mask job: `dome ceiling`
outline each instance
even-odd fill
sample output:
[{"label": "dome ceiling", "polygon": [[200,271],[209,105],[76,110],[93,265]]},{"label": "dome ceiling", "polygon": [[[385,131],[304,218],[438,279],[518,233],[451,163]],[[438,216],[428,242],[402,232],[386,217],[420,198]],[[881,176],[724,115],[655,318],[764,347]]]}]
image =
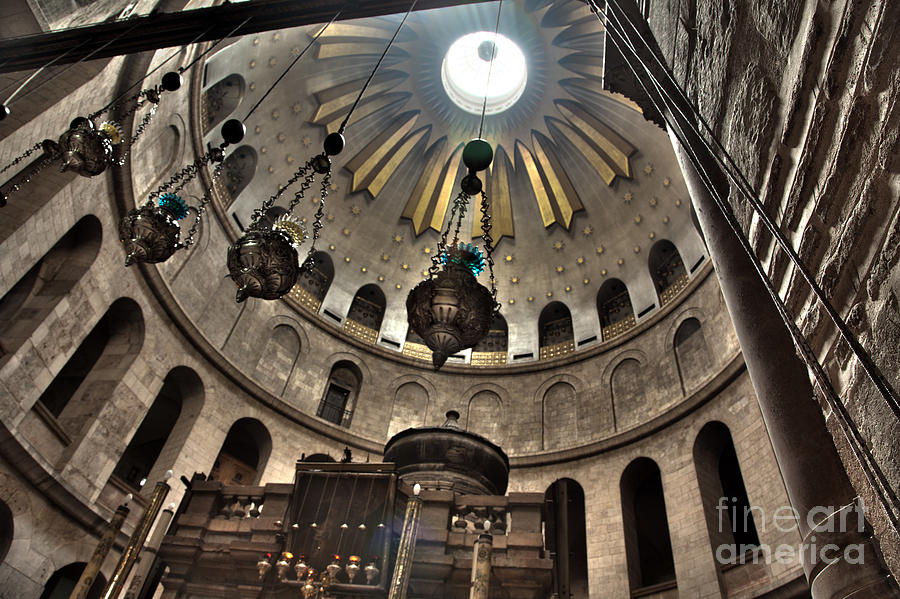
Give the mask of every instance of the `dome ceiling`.
[{"label": "dome ceiling", "polygon": [[[636,315],[660,305],[647,264],[650,247],[661,238],[673,242],[689,271],[702,259],[705,250],[690,221],[688,197],[665,133],[644,120],[633,102],[602,90],[603,31],[595,16],[578,0],[555,2],[505,0],[499,31],[522,51],[527,69],[524,91],[485,119],[483,135],[495,149],[495,159],[485,178],[493,213],[499,295],[512,338],[535,339],[539,312],[551,300],[562,300],[571,310],[577,328],[600,331],[596,310],[597,291],[605,280],[618,277],[628,287]],[[381,335],[401,343],[406,333],[405,297],[423,276],[463,174],[461,151],[464,143],[478,134],[480,115],[460,107],[448,91],[445,59],[452,44],[467,34],[495,30],[498,3],[486,3],[412,13],[348,124],[346,149],[337,158],[320,249],[329,252],[335,265],[334,282],[323,307],[344,316],[358,288],[374,283],[385,292],[387,307]],[[248,131],[239,176],[230,176],[218,198],[234,236],[250,219],[250,213],[320,147],[325,134],[337,130],[402,16],[333,23],[247,122]],[[302,28],[243,38],[212,57],[206,65],[201,123],[209,141],[217,135],[215,124],[228,116],[242,118],[319,28]],[[481,225],[470,209],[463,226],[477,243]],[[301,220],[312,219],[316,199],[312,197],[297,208]]]}]

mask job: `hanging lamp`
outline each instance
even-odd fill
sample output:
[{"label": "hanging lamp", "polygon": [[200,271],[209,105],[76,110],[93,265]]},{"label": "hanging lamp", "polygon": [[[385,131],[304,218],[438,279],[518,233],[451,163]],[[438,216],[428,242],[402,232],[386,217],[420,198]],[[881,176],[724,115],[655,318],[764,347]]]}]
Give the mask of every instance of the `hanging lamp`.
[{"label": "hanging lamp", "polygon": [[[492,228],[489,200],[477,173],[488,168],[493,158],[493,150],[490,144],[482,138],[490,79],[497,46],[493,43],[491,50],[478,136],[467,143],[463,150],[462,159],[469,172],[461,181],[461,191],[453,202],[451,212],[428,271],[428,278],[410,291],[406,303],[409,327],[422,339],[432,352],[432,360],[435,370],[439,369],[451,355],[474,346],[487,335],[491,322],[499,311],[495,278],[493,270],[493,240],[490,233]],[[481,218],[484,253],[476,246],[459,241],[459,231],[471,198],[481,195]],[[487,267],[489,272],[490,290],[477,282],[476,278]],[[495,38],[498,34],[503,0],[498,5]],[[448,246],[447,239],[455,220],[455,227],[452,241]]]},{"label": "hanging lamp", "polygon": [[[322,153],[311,158],[273,195],[253,212],[251,223],[243,235],[228,248],[227,263],[229,275],[237,286],[236,302],[244,302],[249,296],[270,300],[279,299],[289,292],[297,281],[301,268],[297,251],[307,236],[306,230],[293,215],[294,210],[314,182],[316,175],[322,175],[319,198],[312,226],[312,239],[308,255],[313,256],[322,228],[327,196],[331,180],[331,157],[341,153],[345,144],[344,131],[352,115],[391,47],[415,4],[414,0],[383,52],[337,131],[325,136]],[[287,189],[302,178],[303,182],[286,209],[273,226],[265,216]],[[312,268],[313,260],[308,260],[303,267]]]}]

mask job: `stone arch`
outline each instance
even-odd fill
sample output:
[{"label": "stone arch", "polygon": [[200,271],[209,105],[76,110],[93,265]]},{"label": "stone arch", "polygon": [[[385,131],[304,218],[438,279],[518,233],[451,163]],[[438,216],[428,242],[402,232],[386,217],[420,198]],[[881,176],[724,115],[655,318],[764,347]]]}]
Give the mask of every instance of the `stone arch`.
[{"label": "stone arch", "polygon": [[597,309],[601,328],[601,337],[603,341],[609,340],[621,334],[632,327],[636,323],[634,310],[627,287],[620,279],[614,278],[605,281],[598,290],[596,298]]},{"label": "stone arch", "polygon": [[648,255],[648,269],[658,296],[660,306],[667,304],[682,289],[687,285],[688,275],[684,263],[678,250],[670,240],[660,239],[653,244]]},{"label": "stone arch", "polygon": [[473,393],[468,402],[466,421],[466,429],[470,432],[481,435],[501,447],[505,444],[506,438],[503,403],[502,397],[496,385],[479,385],[480,389]]},{"label": "stone arch", "polygon": [[254,371],[254,377],[274,393],[280,396],[284,394],[291,374],[295,367],[301,352],[302,346],[300,335],[292,324],[282,322],[273,324],[267,340],[258,358]]},{"label": "stone arch", "polygon": [[574,333],[573,322],[570,310],[563,302],[554,301],[547,304],[541,311],[538,322],[538,334],[540,353],[540,359],[547,359],[571,353],[574,349]]},{"label": "stone arch", "polygon": [[[553,564],[554,595],[574,599],[588,599],[589,596],[585,509],[585,494],[581,485],[570,477],[557,480],[548,487],[544,494],[545,504],[544,514],[546,547],[554,557]],[[566,551],[568,556],[566,560],[559,559],[562,551]]]},{"label": "stone arch", "polygon": [[122,297],[113,302],[38,399],[48,412],[57,419],[59,426],[73,439],[72,449],[82,437],[125,374],[141,349],[144,337],[144,321],[140,306],[132,298]]},{"label": "stone arch", "polygon": [[245,417],[234,422],[228,432],[210,472],[208,480],[218,480],[230,485],[258,485],[272,450],[272,438],[264,424],[255,418]]},{"label": "stone arch", "polygon": [[363,372],[355,361],[345,359],[334,362],[331,367],[324,391],[316,411],[316,416],[334,424],[345,427],[349,427],[363,381]]},{"label": "stone arch", "polygon": [[408,381],[401,384],[394,390],[387,436],[389,438],[408,428],[425,426],[427,413],[430,397],[428,390],[417,381]]},{"label": "stone arch", "polygon": [[[500,314],[496,313],[491,322],[487,335],[478,342],[472,349],[473,355],[471,361],[473,365],[491,365],[499,363],[506,363],[506,356],[508,349],[508,326],[504,317]],[[474,354],[483,354],[481,357]]]},{"label": "stone arch", "polygon": [[245,94],[246,82],[240,74],[233,73],[217,82],[205,91],[201,101],[204,108],[205,117],[204,121],[205,131],[209,131],[230,116],[241,103]]},{"label": "stone arch", "polygon": [[[721,421],[712,421],[705,424],[697,434],[693,447],[693,459],[712,551],[723,545],[732,547],[731,555],[740,561],[750,548],[759,546],[760,542],[751,505],[747,494],[741,469],[729,428]],[[719,568],[727,568],[728,564],[719,563]]]},{"label": "stone arch", "polygon": [[614,430],[624,430],[632,427],[644,421],[646,415],[644,409],[647,403],[642,393],[641,374],[641,367],[647,362],[638,359],[639,352],[623,352],[609,369],[609,389],[613,410]]},{"label": "stone arch", "polygon": [[376,343],[386,309],[386,296],[378,284],[370,283],[359,288],[354,296],[342,327],[353,335],[371,343]]},{"label": "stone arch", "polygon": [[151,482],[162,480],[166,471],[174,467],[177,459],[201,411],[205,398],[203,382],[193,369],[183,366],[176,366],[166,376],[160,390],[115,467],[113,474],[131,487],[139,489],[141,479]]},{"label": "stone arch", "polygon": [[244,144],[238,147],[226,157],[222,164],[222,188],[230,200],[229,204],[237,199],[241,192],[245,190],[256,173],[258,162],[258,153],[252,146]]},{"label": "stone arch", "polygon": [[185,123],[183,117],[177,113],[173,113],[164,127],[151,127],[145,135],[150,139],[142,139],[140,157],[142,169],[132,169],[133,189],[137,190],[137,198],[144,198],[164,180],[168,179],[172,174],[180,170],[183,160],[185,141]]},{"label": "stone arch", "polygon": [[[56,570],[50,576],[44,586],[40,599],[56,599],[70,596],[87,564],[83,562],[73,562]],[[106,585],[106,580],[102,573],[98,573],[88,592],[86,599],[100,599]]]},{"label": "stone arch", "polygon": [[6,502],[0,499],[0,564],[4,561],[8,553],[14,537],[14,522],[12,513]]},{"label": "stone arch", "polygon": [[570,382],[559,380],[548,386],[542,397],[542,412],[543,438],[542,449],[547,450],[559,449],[573,446],[577,438],[577,431],[578,413],[575,387]]},{"label": "stone arch", "polygon": [[710,351],[700,321],[696,318],[690,317],[683,320],[677,330],[673,342],[673,347],[683,394],[687,394],[698,386],[704,380],[711,370],[712,355]]},{"label": "stone arch", "polygon": [[676,587],[674,560],[660,470],[652,458],[638,457],[625,468],[620,479],[620,489],[629,583],[632,597],[649,587],[657,588],[661,591]]},{"label": "stone arch", "polygon": [[323,251],[317,251],[305,259],[297,284],[310,297],[301,299],[301,303],[312,311],[317,313],[334,279],[335,270],[331,255]]},{"label": "stone arch", "polygon": [[102,240],[102,227],[99,219],[91,214],[80,219],[56,244],[0,299],[0,361],[16,352],[50,314],[63,298],[71,291],[93,264],[98,254]]}]

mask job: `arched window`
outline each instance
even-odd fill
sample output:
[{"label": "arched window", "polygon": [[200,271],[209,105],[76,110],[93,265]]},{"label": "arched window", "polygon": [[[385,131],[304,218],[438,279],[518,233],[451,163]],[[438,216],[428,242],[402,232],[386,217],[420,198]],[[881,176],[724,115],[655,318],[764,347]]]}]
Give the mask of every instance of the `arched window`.
[{"label": "arched window", "polygon": [[339,361],[333,366],[325,388],[325,392],[317,410],[317,416],[325,420],[345,427],[349,427],[352,414],[359,392],[362,380],[362,374],[356,365],[348,361]]},{"label": "arched window", "polygon": [[174,466],[179,453],[202,407],[204,391],[202,382],[194,371],[185,367],[176,367],[168,373],[157,396],[115,467],[113,475],[126,484],[136,489],[142,489],[142,481],[155,482],[162,479],[165,471]]},{"label": "arched window", "polygon": [[305,260],[292,296],[302,305],[314,313],[318,312],[334,277],[334,266],[331,258],[326,252],[318,251]]},{"label": "arched window", "polygon": [[[39,599],[68,599],[75,587],[86,566],[86,562],[74,562],[55,571],[48,580]],[[85,599],[100,599],[106,586],[106,578],[99,572]]]},{"label": "arched window", "polygon": [[121,380],[140,350],[143,341],[144,325],[141,309],[138,304],[129,298],[120,298],[114,302],[90,332],[39,398],[39,403],[56,418],[64,431],[74,438],[79,438],[86,427],[95,418],[103,404],[110,398],[110,392]]},{"label": "arched window", "polygon": [[210,130],[230,116],[242,101],[245,92],[246,84],[244,78],[238,74],[231,74],[215,84],[205,92],[202,104],[205,114],[206,131]]},{"label": "arched window", "polygon": [[378,285],[368,284],[360,288],[354,297],[343,325],[344,330],[354,336],[370,343],[376,343],[386,307],[385,295]]},{"label": "arched window", "polygon": [[256,172],[258,157],[256,150],[252,146],[242,145],[229,154],[222,163],[223,169],[222,177],[224,189],[232,202],[237,199],[239,195],[249,184]]},{"label": "arched window", "polygon": [[675,571],[662,484],[659,468],[652,459],[641,457],[633,461],[623,472],[620,483],[621,499],[629,580],[632,597],[646,595],[650,588],[657,592],[676,588]]},{"label": "arched window", "polygon": [[267,387],[279,395],[283,394],[300,353],[301,347],[300,337],[295,329],[285,324],[281,324],[274,327],[258,359],[255,370],[255,377]]},{"label": "arched window", "polygon": [[94,262],[101,244],[101,223],[95,216],[88,215],[78,221],[0,300],[0,357],[14,353],[31,335],[53,310],[60,301],[68,294]]},{"label": "arched window", "polygon": [[494,315],[489,328],[488,334],[477,343],[473,349],[471,356],[471,364],[480,366],[499,365],[507,363],[508,340],[508,326],[503,316],[498,313]]},{"label": "arched window", "polygon": [[553,557],[554,594],[561,599],[588,599],[588,592],[585,509],[585,497],[583,489],[576,481],[566,478],[555,481],[546,491],[544,512],[546,548]]},{"label": "arched window", "polygon": [[269,432],[261,422],[253,418],[241,418],[232,425],[220,450],[209,476],[207,480],[217,480],[229,485],[241,485],[248,486],[258,484],[272,449],[272,441]]},{"label": "arched window", "polygon": [[9,550],[14,536],[14,522],[11,510],[3,500],[0,500],[0,564],[4,561]]},{"label": "arched window", "polygon": [[688,318],[679,325],[674,338],[674,350],[683,392],[686,393],[696,387],[710,370],[712,356],[709,351],[699,320],[695,318]]},{"label": "arched window", "polygon": [[598,291],[596,301],[602,332],[602,340],[609,340],[623,333],[635,324],[635,317],[633,308],[627,288],[623,282],[616,278],[605,281]]},{"label": "arched window", "polygon": [[651,248],[648,259],[648,267],[658,295],[661,307],[670,301],[687,285],[688,277],[683,261],[676,247],[669,240],[658,240]]},{"label": "arched window", "polygon": [[[693,447],[693,455],[709,537],[714,554],[723,545],[727,546],[716,556],[732,559],[734,564],[743,563],[746,554],[759,546],[759,539],[750,502],[745,487],[741,471],[729,429],[723,423],[715,421],[706,424],[698,434]],[[731,563],[719,560],[719,568],[727,568]]]},{"label": "arched window", "polygon": [[573,352],[575,348],[574,341],[574,334],[571,314],[566,305],[561,302],[555,301],[545,306],[539,317],[539,343],[541,360],[561,356]]}]

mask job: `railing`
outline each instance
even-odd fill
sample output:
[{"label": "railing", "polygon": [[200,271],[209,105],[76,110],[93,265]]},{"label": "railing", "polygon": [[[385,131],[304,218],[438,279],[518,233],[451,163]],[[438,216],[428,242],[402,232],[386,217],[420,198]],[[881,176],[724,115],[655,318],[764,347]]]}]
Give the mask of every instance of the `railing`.
[{"label": "railing", "polygon": [[562,342],[547,346],[540,347],[539,360],[545,360],[565,355],[575,351],[575,345],[574,340],[568,340]]},{"label": "railing", "polygon": [[687,286],[689,278],[687,274],[685,274],[672,281],[670,285],[659,293],[661,306],[665,305],[671,301],[677,294]]},{"label": "railing", "polygon": [[314,314],[317,314],[321,306],[322,302],[306,290],[299,285],[294,285],[289,293],[289,296],[300,304],[300,305]]},{"label": "railing", "polygon": [[636,321],[634,314],[630,314],[625,318],[602,328],[601,334],[603,342],[616,337],[624,333],[635,325]]},{"label": "railing", "polygon": [[472,352],[471,357],[471,365],[476,366],[486,366],[505,365],[507,362],[507,352]]},{"label": "railing", "polygon": [[409,341],[406,341],[403,347],[402,354],[409,357],[430,362],[432,359],[432,351],[425,345]]},{"label": "railing", "polygon": [[[227,519],[259,518],[262,512],[264,504],[264,496],[262,493],[246,494],[227,492],[227,488],[222,493],[222,502],[221,507],[216,516]],[[262,490],[261,486],[255,489]]]},{"label": "railing", "polygon": [[344,426],[349,423],[352,412],[337,405],[328,403],[324,400],[322,400],[319,405],[317,411],[317,416],[335,424]]},{"label": "railing", "polygon": [[376,330],[361,324],[349,318],[346,318],[343,325],[344,331],[351,335],[371,344],[375,344],[378,336],[378,331]]}]

